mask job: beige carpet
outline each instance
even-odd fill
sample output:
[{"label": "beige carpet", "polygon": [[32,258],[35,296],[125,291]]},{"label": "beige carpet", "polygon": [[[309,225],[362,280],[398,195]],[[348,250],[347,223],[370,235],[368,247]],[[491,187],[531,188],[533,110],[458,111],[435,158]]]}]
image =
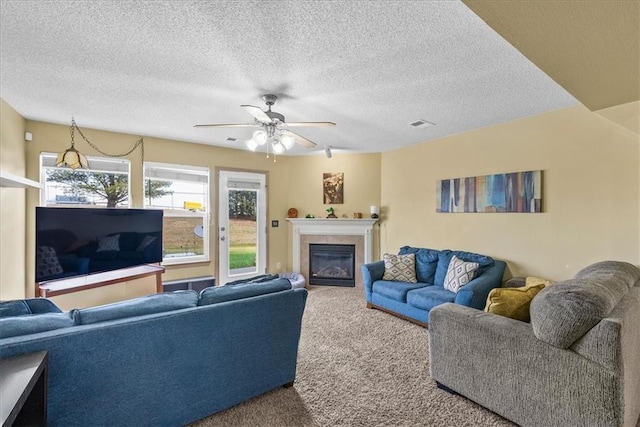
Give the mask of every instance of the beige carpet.
[{"label": "beige carpet", "polygon": [[421,327],[379,311],[366,309],[362,288],[324,287],[310,287],[304,316],[299,351],[297,377],[293,388],[280,388],[195,423],[197,427],[216,426],[489,426],[513,426],[510,422],[462,397],[449,394],[437,388],[428,375],[428,331]]}]

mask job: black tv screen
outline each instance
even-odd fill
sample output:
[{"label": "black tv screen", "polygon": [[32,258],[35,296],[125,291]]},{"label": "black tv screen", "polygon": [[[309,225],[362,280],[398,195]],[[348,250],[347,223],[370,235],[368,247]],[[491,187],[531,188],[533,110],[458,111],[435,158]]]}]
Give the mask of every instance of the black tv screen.
[{"label": "black tv screen", "polygon": [[39,282],[75,276],[120,269],[145,264],[162,262],[163,210],[140,209],[36,207],[36,266],[35,281]]}]

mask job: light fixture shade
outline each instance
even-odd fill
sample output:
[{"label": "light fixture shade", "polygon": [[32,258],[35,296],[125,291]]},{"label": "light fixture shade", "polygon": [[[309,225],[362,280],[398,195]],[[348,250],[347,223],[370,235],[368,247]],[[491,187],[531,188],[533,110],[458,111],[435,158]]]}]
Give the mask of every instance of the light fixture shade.
[{"label": "light fixture shade", "polygon": [[377,206],[371,206],[370,209],[370,213],[373,214],[379,214],[379,207]]},{"label": "light fixture shade", "polygon": [[289,150],[293,147],[295,143],[295,139],[292,135],[287,134],[281,135],[280,140],[280,141],[285,148],[285,149]]},{"label": "light fixture shade", "polygon": [[255,151],[257,149],[258,145],[258,143],[252,138],[245,142],[246,147],[251,151]]},{"label": "light fixture shade", "polygon": [[267,134],[264,130],[258,130],[253,133],[252,137],[255,142],[260,146],[265,144],[267,140]]},{"label": "light fixture shade", "polygon": [[331,158],[332,156],[332,152],[330,148],[331,147],[325,147],[325,154],[326,158]]},{"label": "light fixture shade", "polygon": [[56,167],[63,167],[67,166],[73,169],[83,168],[85,169],[89,168],[88,162],[86,156],[77,151],[73,146],[63,152],[58,154],[56,161]]},{"label": "light fixture shade", "polygon": [[285,149],[285,146],[279,141],[274,141],[272,144],[273,150],[275,154],[280,154],[284,153]]}]

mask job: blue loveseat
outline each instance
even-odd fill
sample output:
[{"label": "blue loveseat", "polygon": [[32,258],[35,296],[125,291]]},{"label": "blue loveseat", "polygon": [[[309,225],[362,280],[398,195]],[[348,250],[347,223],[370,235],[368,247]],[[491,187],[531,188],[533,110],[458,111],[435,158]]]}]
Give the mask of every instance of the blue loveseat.
[{"label": "blue loveseat", "polygon": [[134,426],[177,426],[187,424],[281,386],[292,385],[295,378],[298,346],[307,293],[306,289],[292,289],[288,279],[276,279],[269,282],[205,288],[200,294],[193,291],[181,291],[147,296],[109,305],[63,312],[50,301],[42,298],[0,303],[0,358],[47,350],[49,362],[48,402],[48,426],[96,426],[101,425]]},{"label": "blue loveseat", "polygon": [[[501,286],[506,263],[481,254],[446,249],[442,250],[404,246],[399,250],[399,255],[415,254],[415,266],[417,283],[383,280],[385,269],[384,260],[362,265],[363,282],[367,307],[385,311],[424,326],[428,326],[430,310],[439,305],[450,302],[483,310],[489,292],[494,288]],[[468,262],[477,262],[480,266],[476,277],[454,294],[443,287],[450,261],[454,255],[461,260]]]}]

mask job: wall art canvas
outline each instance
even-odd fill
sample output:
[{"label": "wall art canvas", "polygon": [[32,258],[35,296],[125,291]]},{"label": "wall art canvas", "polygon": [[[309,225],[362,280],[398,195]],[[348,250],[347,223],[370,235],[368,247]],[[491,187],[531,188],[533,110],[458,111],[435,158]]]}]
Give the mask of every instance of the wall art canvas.
[{"label": "wall art canvas", "polygon": [[343,194],[344,186],[344,173],[323,173],[323,204],[343,204],[344,202]]},{"label": "wall art canvas", "polygon": [[436,196],[436,212],[474,212],[538,213],[542,211],[542,171],[538,170],[472,177],[449,179],[437,181]]}]

